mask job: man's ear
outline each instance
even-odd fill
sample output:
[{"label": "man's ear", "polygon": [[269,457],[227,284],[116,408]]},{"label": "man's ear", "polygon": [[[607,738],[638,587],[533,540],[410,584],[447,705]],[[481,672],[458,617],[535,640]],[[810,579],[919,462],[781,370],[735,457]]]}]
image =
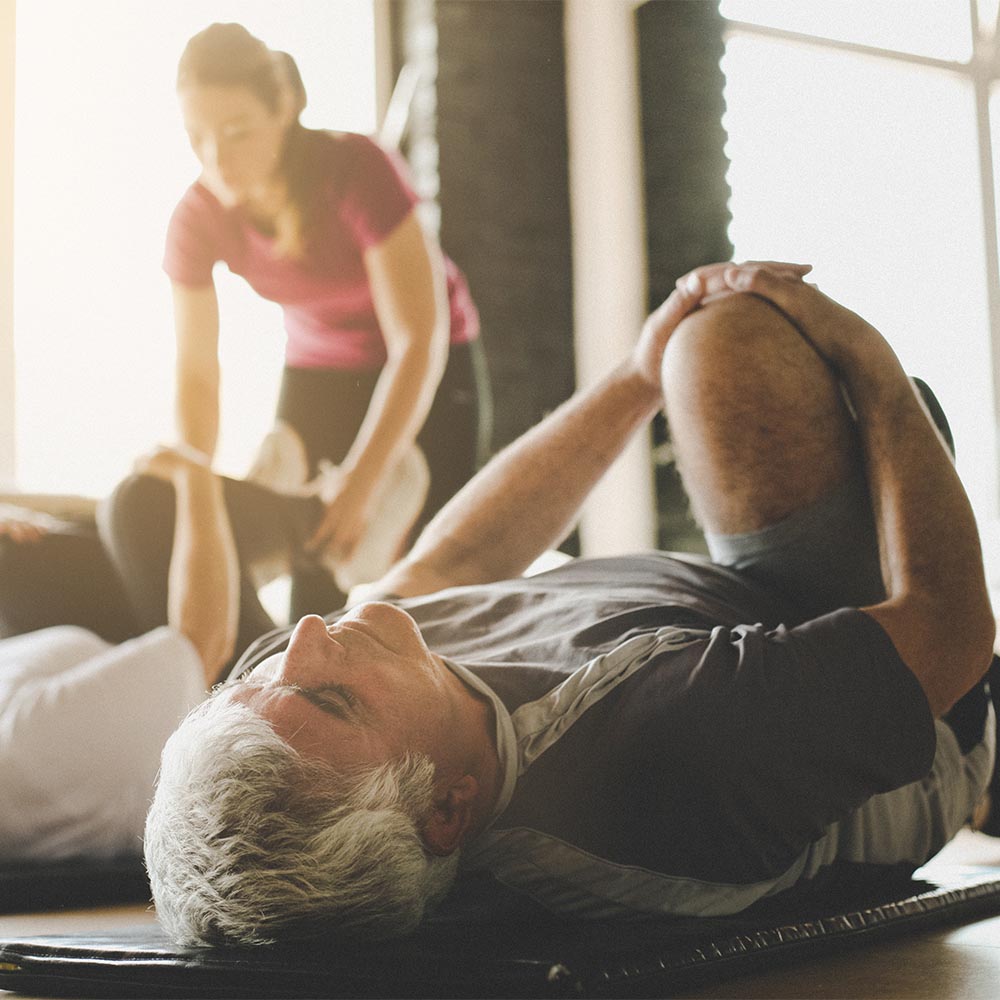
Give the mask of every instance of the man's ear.
[{"label": "man's ear", "polygon": [[466,774],[448,784],[442,791],[436,791],[433,806],[420,832],[425,845],[432,854],[443,856],[450,854],[462,844],[473,822],[475,812],[474,807],[480,791],[479,781],[471,775]]}]

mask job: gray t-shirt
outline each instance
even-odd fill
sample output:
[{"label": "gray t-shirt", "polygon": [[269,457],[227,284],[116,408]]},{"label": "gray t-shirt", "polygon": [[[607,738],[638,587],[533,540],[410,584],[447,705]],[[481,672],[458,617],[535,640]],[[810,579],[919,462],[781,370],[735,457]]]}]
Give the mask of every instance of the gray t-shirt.
[{"label": "gray t-shirt", "polygon": [[[804,623],[793,607],[730,571],[699,558],[650,553],[610,559],[579,560],[535,577],[448,590],[396,602],[415,618],[430,648],[463,671],[469,671],[495,693],[495,711],[513,735],[510,747],[501,739],[502,764],[518,777],[491,828],[463,851],[467,869],[485,869],[556,910],[598,916],[633,910],[694,914],[731,913],[816,873],[838,858],[919,864],[923,842],[873,851],[863,824],[848,837],[839,827],[870,799],[926,776],[935,758],[936,730],[925,696],[882,628],[864,612],[846,608]],[[279,648],[268,642],[240,671]],[[898,822],[907,825],[918,810],[902,804]]]}]

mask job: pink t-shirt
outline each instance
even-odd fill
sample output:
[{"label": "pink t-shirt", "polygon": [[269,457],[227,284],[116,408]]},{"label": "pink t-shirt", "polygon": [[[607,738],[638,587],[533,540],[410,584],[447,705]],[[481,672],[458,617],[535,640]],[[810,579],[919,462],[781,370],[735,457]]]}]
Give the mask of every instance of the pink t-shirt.
[{"label": "pink t-shirt", "polygon": [[[163,268],[174,282],[195,287],[209,285],[216,262],[223,261],[232,272],[243,276],[259,295],[282,305],[287,336],[286,365],[305,368],[363,369],[380,366],[386,359],[385,345],[377,319],[363,261],[363,251],[385,239],[410,213],[418,199],[402,172],[401,166],[372,140],[356,133],[307,132],[308,154],[318,159],[324,186],[315,202],[322,217],[309,231],[314,234],[302,259],[275,256],[273,238],[259,231],[240,208],[227,209],[198,181],[185,192],[173,213],[168,230]],[[475,340],[479,331],[478,314],[461,271],[446,257],[452,344]]]}]

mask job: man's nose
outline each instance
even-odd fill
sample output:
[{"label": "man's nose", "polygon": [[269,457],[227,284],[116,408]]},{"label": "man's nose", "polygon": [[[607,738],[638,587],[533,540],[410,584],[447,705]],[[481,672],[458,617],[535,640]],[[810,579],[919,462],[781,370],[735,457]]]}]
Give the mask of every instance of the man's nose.
[{"label": "man's nose", "polygon": [[281,668],[276,680],[288,683],[305,684],[319,670],[340,652],[340,647],[332,641],[327,631],[325,621],[317,615],[307,615],[298,622],[291,636]]}]

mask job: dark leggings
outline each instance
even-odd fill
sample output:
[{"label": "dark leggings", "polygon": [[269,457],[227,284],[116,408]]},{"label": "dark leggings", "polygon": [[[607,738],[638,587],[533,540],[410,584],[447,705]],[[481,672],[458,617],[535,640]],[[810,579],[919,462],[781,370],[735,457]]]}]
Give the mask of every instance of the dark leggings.
[{"label": "dark leggings", "polygon": [[47,627],[70,624],[85,628],[116,644],[141,633],[118,574],[103,547],[92,522],[68,521],[35,542],[15,542],[9,537],[0,537],[0,637],[4,638]]},{"label": "dark leggings", "polygon": [[[124,585],[128,606],[140,633],[167,623],[168,574],[173,542],[175,515],[175,493],[171,483],[151,476],[129,476],[100,506],[98,519],[106,550]],[[322,513],[322,505],[317,498],[284,496],[244,480],[223,479],[225,500],[240,562],[240,599],[238,628],[234,660],[250,642],[276,625],[261,605],[252,579],[255,565],[276,560],[293,568],[303,542],[314,529]],[[335,611],[339,604],[324,610]],[[220,676],[229,671],[229,663]]]},{"label": "dark leggings", "polygon": [[[491,400],[482,344],[478,341],[451,346],[448,363],[427,419],[417,439],[432,473],[428,498],[414,528],[413,537],[477,470],[487,457],[491,427]],[[321,458],[339,464],[349,451],[368,409],[381,370],[350,372],[326,369],[285,368],[276,415],[296,429],[306,446],[310,477],[316,474]],[[292,576],[291,620],[309,612],[324,614],[344,603],[344,597],[325,568],[302,561]]]}]

